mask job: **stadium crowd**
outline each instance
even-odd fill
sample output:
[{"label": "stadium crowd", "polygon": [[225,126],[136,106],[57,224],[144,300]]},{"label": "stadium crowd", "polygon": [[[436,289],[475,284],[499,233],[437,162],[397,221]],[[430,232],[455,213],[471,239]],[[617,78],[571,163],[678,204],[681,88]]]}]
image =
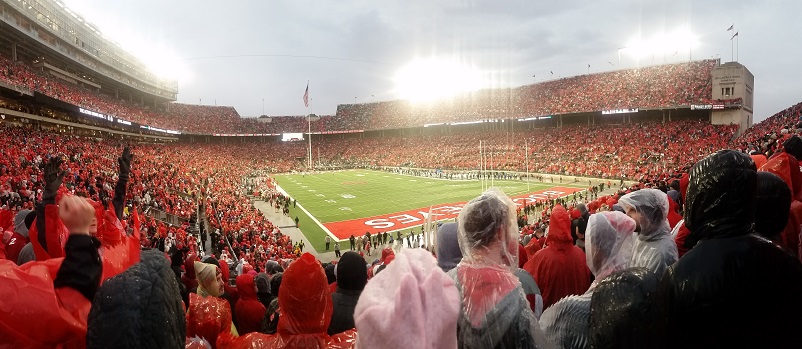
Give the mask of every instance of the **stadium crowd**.
[{"label": "stadium crowd", "polygon": [[278,134],[290,132],[305,132],[311,127],[313,132],[326,132],[404,128],[451,122],[467,122],[490,119],[511,119],[523,117],[589,112],[625,108],[659,108],[723,102],[711,100],[711,72],[717,60],[706,60],[582,75],[528,85],[508,90],[493,89],[474,92],[449,100],[426,104],[415,104],[403,100],[371,103],[339,105],[336,115],[324,115],[308,124],[303,116],[271,116],[268,121],[241,117],[233,107],[169,103],[165,109],[142,105],[124,98],[116,98],[91,88],[82,87],[62,80],[20,61],[13,62],[0,54],[0,63],[7,68],[0,73],[0,80],[9,84],[38,92],[89,110],[145,125],[187,133],[212,134]]},{"label": "stadium crowd", "polygon": [[[406,167],[465,171],[479,169],[481,160],[479,146],[482,140],[487,170],[527,172],[527,157],[529,172],[591,177],[642,180],[667,177],[673,169],[695,162],[713,151],[727,147],[737,132],[736,125],[713,125],[700,121],[677,121],[666,123],[637,123],[622,125],[575,126],[510,132],[490,131],[445,134],[441,135],[371,138],[320,139],[313,141],[313,158],[320,157],[322,166],[349,166]],[[302,144],[288,144],[296,148],[294,153],[303,156]]]},{"label": "stadium crowd", "polygon": [[[640,183],[600,196],[604,183],[577,195],[518,208],[500,191],[490,190],[466,204],[456,222],[439,225],[434,244],[403,243],[403,239],[360,237],[364,248],[346,252],[335,261],[320,261],[294,243],[250,203],[250,196],[270,201],[279,210],[291,200],[277,192],[269,173],[294,171],[305,145],[291,142],[224,144],[139,144],[130,150],[114,139],[83,138],[22,126],[2,125],[0,136],[6,156],[0,162],[2,249],[3,306],[0,315],[3,344],[26,347],[206,347],[226,348],[477,347],[533,348],[766,346],[780,348],[797,346],[802,304],[802,246],[800,242],[802,172],[795,158],[802,157],[802,139],[796,136],[801,104],[784,110],[733,141],[735,128],[690,121],[490,133],[470,133],[439,136],[325,139],[320,141],[322,162],[370,166],[476,169],[479,140],[486,141],[498,170],[518,170],[528,156],[532,172],[636,178]],[[204,247],[205,233],[190,233],[199,208],[209,221],[215,247],[211,252]],[[188,219],[172,226],[140,213],[151,208]],[[741,307],[742,301],[768,287],[775,295],[755,307]],[[782,317],[782,322],[745,322],[743,318]],[[375,260],[366,259],[364,247],[377,252]],[[440,151],[420,152],[423,145]],[[773,336],[752,336],[756,330]]]},{"label": "stadium crowd", "polygon": [[[431,232],[357,236],[349,250],[333,261],[316,259],[252,204],[252,198],[261,198],[286,215],[292,200],[277,191],[271,173],[297,171],[308,146],[303,142],[243,142],[236,144],[127,144],[106,136],[80,137],[35,127],[0,125],[0,229],[0,347],[307,348],[620,348],[799,347],[802,304],[802,172],[797,159],[802,158],[802,102],[772,116],[733,140],[737,125],[716,126],[700,121],[562,127],[537,130],[465,132],[432,136],[322,138],[314,142],[320,167],[401,167],[461,171],[478,170],[480,149],[491,170],[636,180],[640,183],[602,194],[606,184],[598,184],[581,193],[518,207],[500,190],[490,189],[464,206],[456,221],[439,225],[433,242]],[[314,132],[411,127],[423,124],[639,107],[645,108],[714,103],[708,96],[714,59],[572,77],[502,91],[490,89],[429,106],[398,101],[338,106],[337,115],[322,116],[311,123]],[[274,116],[268,122],[241,118],[233,108],[172,103],[164,110],[153,110],[62,81],[28,65],[0,56],[0,80],[95,111],[158,127],[197,133],[276,133],[306,130],[310,125],[304,117]],[[772,295],[744,308],[743,302],[769,290]],[[172,225],[156,218],[159,210],[181,221]]]},{"label": "stadium crowd", "polygon": [[360,104],[347,104],[338,106],[337,117],[357,119],[366,123],[361,129],[379,129],[413,127],[446,122],[465,122],[490,119],[504,119],[588,112],[626,108],[650,108],[712,103],[711,93],[711,73],[716,64],[716,59],[665,65],[576,76],[529,85],[509,90],[484,90],[456,97],[449,101],[426,104],[416,104],[406,101],[396,101]]}]

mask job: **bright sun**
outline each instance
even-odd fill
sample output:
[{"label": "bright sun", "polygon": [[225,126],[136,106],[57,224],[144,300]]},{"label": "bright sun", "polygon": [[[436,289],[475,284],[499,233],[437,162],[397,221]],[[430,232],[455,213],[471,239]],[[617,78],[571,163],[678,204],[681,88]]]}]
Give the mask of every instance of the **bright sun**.
[{"label": "bright sun", "polygon": [[416,102],[431,101],[452,96],[461,93],[477,90],[485,87],[481,72],[474,68],[452,60],[433,58],[419,59],[409,63],[397,71],[395,78],[395,89],[400,98]]}]

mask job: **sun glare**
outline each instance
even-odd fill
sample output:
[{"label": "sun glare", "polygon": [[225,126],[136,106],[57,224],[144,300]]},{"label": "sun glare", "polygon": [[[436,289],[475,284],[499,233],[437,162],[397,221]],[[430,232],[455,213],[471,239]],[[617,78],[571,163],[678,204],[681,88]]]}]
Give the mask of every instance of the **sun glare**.
[{"label": "sun glare", "polygon": [[621,50],[637,58],[641,58],[653,55],[668,54],[679,51],[684,51],[695,48],[700,44],[697,36],[688,30],[681,29],[673,32],[659,33],[650,39],[639,38],[635,38],[629,41],[626,47]]},{"label": "sun glare", "polygon": [[450,97],[461,93],[473,91],[485,87],[481,72],[476,68],[462,64],[454,60],[431,58],[426,59],[418,59],[409,63],[398,70],[395,76],[395,91],[400,98],[416,102],[425,102]]}]

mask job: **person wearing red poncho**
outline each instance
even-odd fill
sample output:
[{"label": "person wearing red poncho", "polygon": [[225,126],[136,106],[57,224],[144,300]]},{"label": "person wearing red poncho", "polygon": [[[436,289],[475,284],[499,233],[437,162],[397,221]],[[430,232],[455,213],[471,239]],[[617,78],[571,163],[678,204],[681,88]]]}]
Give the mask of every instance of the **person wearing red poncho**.
[{"label": "person wearing red poncho", "polygon": [[59,202],[59,216],[70,233],[65,246],[66,257],[26,263],[24,266],[17,266],[14,262],[7,260],[0,260],[0,330],[0,345],[16,348],[84,348],[87,330],[87,318],[92,300],[100,284],[102,269],[101,260],[96,246],[100,243],[93,236],[89,235],[89,229],[94,213],[92,206],[83,198],[72,196],[65,196]]},{"label": "person wearing red poncho", "polygon": [[194,267],[198,282],[197,293],[190,294],[190,305],[187,310],[186,319],[187,329],[186,333],[187,337],[199,336],[207,340],[214,349],[218,336],[226,332],[237,337],[238,333],[232,321],[232,311],[227,301],[221,297],[224,292],[222,273],[217,265],[194,261]]},{"label": "person wearing red poncho", "polygon": [[574,244],[570,231],[571,227],[570,219],[565,209],[559,204],[553,208],[547,235],[546,236],[546,247],[535,253],[529,261],[522,268],[531,274],[540,288],[543,301],[543,311],[565,296],[582,294],[590,287],[592,275],[587,265],[585,253]]},{"label": "person wearing red poncho", "polygon": [[240,275],[236,279],[237,289],[239,293],[239,298],[236,303],[235,312],[237,320],[238,332],[242,334],[259,331],[261,327],[261,321],[265,318],[266,309],[264,305],[258,300],[256,292],[257,291],[253,274]]},{"label": "person wearing red poncho", "polygon": [[181,281],[185,286],[188,293],[196,293],[198,285],[198,282],[195,273],[194,262],[198,260],[195,254],[189,253],[184,261],[184,269],[185,273],[181,277]]},{"label": "person wearing red poncho", "polygon": [[353,347],[355,332],[350,330],[332,337],[326,334],[330,321],[333,308],[330,294],[327,289],[327,280],[321,264],[310,253],[304,253],[300,258],[292,262],[283,274],[281,288],[278,298],[279,307],[281,311],[278,326],[277,333],[273,335],[267,335],[260,333],[251,333],[238,338],[228,333],[222,333],[217,341],[217,349],[265,348],[349,348]]}]

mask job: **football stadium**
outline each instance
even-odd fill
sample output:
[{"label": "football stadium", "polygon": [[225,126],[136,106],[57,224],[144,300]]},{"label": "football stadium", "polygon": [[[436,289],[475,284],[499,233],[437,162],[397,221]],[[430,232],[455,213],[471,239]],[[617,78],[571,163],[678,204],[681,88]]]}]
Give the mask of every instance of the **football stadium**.
[{"label": "football stadium", "polygon": [[802,135],[802,109],[794,67],[797,3],[732,4],[685,1],[664,3],[568,4],[415,1],[377,4],[354,1],[311,4],[287,1],[234,3],[70,0],[1,0],[0,5],[0,337],[2,348],[802,348]]}]

